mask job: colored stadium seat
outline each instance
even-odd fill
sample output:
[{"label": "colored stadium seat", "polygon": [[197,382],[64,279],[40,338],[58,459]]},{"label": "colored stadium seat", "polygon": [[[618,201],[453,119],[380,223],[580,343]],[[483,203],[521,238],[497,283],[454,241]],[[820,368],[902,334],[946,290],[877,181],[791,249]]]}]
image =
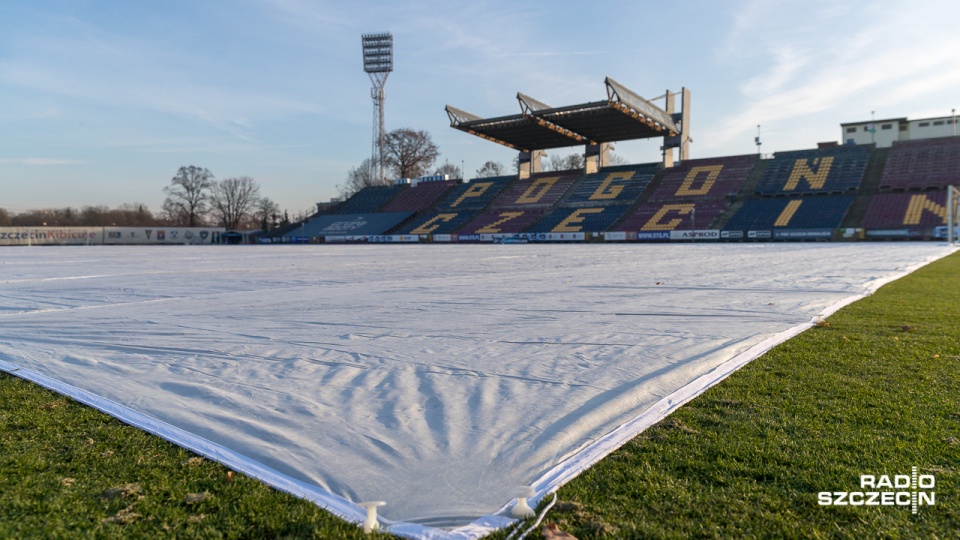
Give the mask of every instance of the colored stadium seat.
[{"label": "colored stadium seat", "polygon": [[862,146],[843,146],[834,148],[783,152],[778,152],[768,165],[755,189],[755,194],[767,195],[838,194],[855,192],[862,183],[869,158],[869,148]]},{"label": "colored stadium seat", "polygon": [[418,212],[426,210],[433,206],[437,200],[455,186],[460,183],[456,181],[443,181],[439,182],[422,182],[410,188],[403,190],[380,210],[384,212]]},{"label": "colored stadium seat", "polygon": [[880,190],[898,190],[944,188],[950,185],[960,185],[960,137],[942,138],[895,142],[890,150],[880,182]]},{"label": "colored stadium seat", "polygon": [[886,193],[873,196],[861,225],[865,228],[929,228],[947,224],[946,191],[936,192],[910,193]]},{"label": "colored stadium seat", "polygon": [[392,199],[403,190],[408,189],[408,186],[402,185],[384,186],[371,186],[364,188],[355,194],[337,208],[335,213],[340,214],[359,214],[377,212]]},{"label": "colored stadium seat", "polygon": [[853,196],[810,196],[793,198],[765,198],[748,200],[728,222],[725,229],[734,230],[770,229],[777,228],[811,229],[834,228],[839,226],[854,200]]}]

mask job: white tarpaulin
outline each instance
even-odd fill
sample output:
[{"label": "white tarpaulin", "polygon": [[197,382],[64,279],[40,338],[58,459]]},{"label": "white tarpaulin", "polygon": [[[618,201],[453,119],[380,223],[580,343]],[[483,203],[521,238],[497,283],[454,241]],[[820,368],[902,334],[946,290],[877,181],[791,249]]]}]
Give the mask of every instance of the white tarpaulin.
[{"label": "white tarpaulin", "polygon": [[362,521],[361,500],[385,500],[381,513],[392,532],[415,536],[470,536],[507,522],[503,510],[518,485],[532,485],[543,495],[739,365],[807,326],[812,319],[952,250],[931,243],[822,244],[626,245],[510,245],[139,247],[17,247],[0,249],[0,368],[67,393],[132,423],[328,507],[347,519]]}]

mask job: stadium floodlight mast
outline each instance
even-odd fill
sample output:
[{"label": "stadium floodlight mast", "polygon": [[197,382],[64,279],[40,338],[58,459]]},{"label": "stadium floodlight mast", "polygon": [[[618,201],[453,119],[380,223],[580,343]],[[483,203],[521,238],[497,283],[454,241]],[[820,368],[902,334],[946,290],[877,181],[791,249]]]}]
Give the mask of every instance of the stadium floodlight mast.
[{"label": "stadium floodlight mast", "polygon": [[371,163],[373,168],[372,176],[379,179],[381,183],[385,183],[384,160],[383,150],[385,139],[384,114],[384,104],[385,96],[384,89],[387,77],[393,69],[393,45],[392,34],[388,33],[362,34],[362,45],[364,70],[369,76],[373,85],[371,92],[374,106],[373,117],[373,134]]}]

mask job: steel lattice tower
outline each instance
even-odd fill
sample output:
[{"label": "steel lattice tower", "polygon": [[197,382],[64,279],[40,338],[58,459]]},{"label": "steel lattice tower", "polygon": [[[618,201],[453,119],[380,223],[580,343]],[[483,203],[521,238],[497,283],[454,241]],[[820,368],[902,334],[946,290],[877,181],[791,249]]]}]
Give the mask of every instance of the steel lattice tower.
[{"label": "steel lattice tower", "polygon": [[362,43],[364,70],[369,76],[373,85],[371,92],[374,107],[373,116],[373,131],[371,164],[373,169],[372,176],[380,179],[381,183],[385,183],[384,158],[383,152],[385,136],[384,115],[384,106],[385,96],[384,89],[387,77],[393,68],[393,49],[392,34],[388,33],[362,35]]}]

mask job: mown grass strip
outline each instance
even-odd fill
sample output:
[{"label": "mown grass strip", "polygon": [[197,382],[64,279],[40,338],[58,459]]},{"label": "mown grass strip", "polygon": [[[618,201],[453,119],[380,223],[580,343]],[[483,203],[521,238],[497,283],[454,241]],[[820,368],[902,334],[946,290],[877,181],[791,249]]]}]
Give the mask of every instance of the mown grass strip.
[{"label": "mown grass strip", "polygon": [[[775,538],[954,537],[960,526],[960,260],[960,253],[932,264],[831,316],[827,327],[812,329],[756,360],[561,489],[559,502],[546,518],[581,538]],[[356,526],[340,521],[307,502],[279,492],[175,446],[54,393],[9,375],[0,374],[0,538],[340,538],[367,538]],[[819,491],[858,491],[860,474],[909,474],[912,465],[936,478],[936,506],[922,507],[916,515],[902,507],[828,507],[817,505]]]},{"label": "mown grass strip", "polygon": [[[547,519],[580,538],[956,538],[960,531],[960,256],[954,254],[880,289],[876,294],[845,308],[827,319],[829,326],[816,327],[773,349],[643,434],[560,490],[560,501]],[[913,466],[936,480],[934,506],[920,507],[916,515],[907,507],[873,506],[819,506],[818,492],[857,491],[912,491],[899,489],[861,489],[860,475],[910,475]]]}]

